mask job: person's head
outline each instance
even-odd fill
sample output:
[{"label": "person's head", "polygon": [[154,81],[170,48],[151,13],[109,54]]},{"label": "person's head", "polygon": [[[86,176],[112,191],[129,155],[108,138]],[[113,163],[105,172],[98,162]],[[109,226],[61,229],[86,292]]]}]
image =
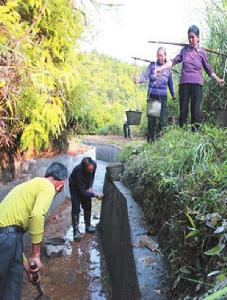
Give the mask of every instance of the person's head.
[{"label": "person's head", "polygon": [[166,51],[167,50],[163,47],[159,47],[157,50],[157,61],[161,64],[167,63],[166,62],[166,54],[167,56]]},{"label": "person's head", "polygon": [[195,47],[199,44],[199,33],[200,35],[199,28],[195,25],[193,25],[189,27],[188,32],[188,39],[190,46],[194,48]]},{"label": "person's head", "polygon": [[55,162],[51,164],[47,169],[45,176],[47,178],[51,181],[55,188],[56,193],[60,192],[63,188],[68,174],[67,168],[62,164],[57,162]]},{"label": "person's head", "polygon": [[90,157],[86,157],[82,159],[81,164],[82,168],[85,173],[90,173],[90,174],[94,172],[94,166],[92,162],[92,158]]}]

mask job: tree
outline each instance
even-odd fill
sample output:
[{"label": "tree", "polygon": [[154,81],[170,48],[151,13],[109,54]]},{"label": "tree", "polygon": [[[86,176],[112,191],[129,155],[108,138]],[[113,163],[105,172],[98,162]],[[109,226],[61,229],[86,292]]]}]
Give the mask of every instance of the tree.
[{"label": "tree", "polygon": [[[76,46],[83,29],[80,11],[74,12],[67,0],[34,1],[16,0],[2,1],[0,7],[0,66],[1,70],[0,79],[0,106],[1,132],[2,138],[6,127],[9,135],[8,143],[0,144],[0,154],[6,153],[12,157],[20,145],[21,150],[28,149],[37,150],[48,147],[51,139],[58,136],[66,123],[65,110],[69,100],[67,97],[71,89],[76,85],[78,76],[77,71],[74,66],[77,60]],[[11,146],[15,145],[13,152]],[[4,164],[3,159],[0,164]]]}]

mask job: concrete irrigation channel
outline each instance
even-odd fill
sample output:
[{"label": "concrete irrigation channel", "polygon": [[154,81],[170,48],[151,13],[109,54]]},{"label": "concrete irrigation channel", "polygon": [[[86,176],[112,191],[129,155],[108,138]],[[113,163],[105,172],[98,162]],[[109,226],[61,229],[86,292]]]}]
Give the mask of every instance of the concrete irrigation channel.
[{"label": "concrete irrigation channel", "polygon": [[[24,177],[42,176],[49,164],[53,161],[58,161],[66,164],[70,172],[77,163],[85,156],[90,156],[97,160],[97,170],[94,185],[94,189],[99,192],[104,191],[104,198],[102,202],[97,199],[93,199],[92,216],[92,223],[98,225],[98,231],[96,235],[85,234],[82,213],[81,216],[80,229],[83,234],[81,242],[74,242],[72,238],[71,213],[68,185],[67,183],[65,189],[53,202],[46,219],[45,236],[42,254],[43,267],[41,273],[41,280],[45,293],[55,300],[65,299],[86,300],[92,299],[97,300],[106,299],[121,300],[142,299],[167,300],[171,299],[169,291],[168,278],[163,256],[160,250],[156,239],[147,235],[149,229],[145,224],[141,209],[132,197],[130,191],[121,183],[113,172],[113,168],[120,167],[117,163],[120,148],[112,145],[90,143],[91,149],[82,155],[74,156],[63,155],[54,157],[50,159],[41,159],[34,161],[26,161],[27,167],[25,168],[30,175]],[[38,294],[36,289],[24,277],[22,300],[35,299]],[[0,200],[15,185],[24,180],[20,179],[0,189]],[[29,256],[30,249],[29,236],[25,234],[24,241],[26,252]]]}]

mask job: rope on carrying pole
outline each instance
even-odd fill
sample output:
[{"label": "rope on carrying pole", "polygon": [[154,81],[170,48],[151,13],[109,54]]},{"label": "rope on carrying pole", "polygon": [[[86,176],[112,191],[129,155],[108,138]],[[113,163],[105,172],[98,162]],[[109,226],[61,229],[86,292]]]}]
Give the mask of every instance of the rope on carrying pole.
[{"label": "rope on carrying pole", "polygon": [[[185,43],[170,42],[162,41],[148,41],[148,43],[166,44],[168,45],[183,46],[189,46],[189,44]],[[204,47],[202,48],[208,52],[223,56],[227,58],[227,53],[223,53],[212,49],[206,48],[205,49]]]},{"label": "rope on carrying pole", "polygon": [[134,59],[134,63],[135,65],[135,60],[138,60],[151,63],[151,61],[146,59],[135,57],[130,57]]}]

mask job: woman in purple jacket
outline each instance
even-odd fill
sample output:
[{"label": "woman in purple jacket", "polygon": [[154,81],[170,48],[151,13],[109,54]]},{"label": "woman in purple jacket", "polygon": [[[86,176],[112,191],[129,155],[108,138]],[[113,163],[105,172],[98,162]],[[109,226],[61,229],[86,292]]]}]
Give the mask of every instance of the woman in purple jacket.
[{"label": "woman in purple jacket", "polygon": [[148,143],[154,141],[155,138],[158,137],[166,121],[167,99],[167,85],[173,99],[175,100],[173,83],[171,70],[167,70],[160,75],[162,76],[156,76],[155,73],[157,67],[160,67],[166,63],[166,50],[163,46],[157,49],[157,61],[151,62],[144,73],[137,79],[135,79],[135,83],[144,83],[148,81],[148,100],[159,100],[161,103],[161,112],[160,117],[148,116],[148,126],[147,141]]},{"label": "woman in purple jacket", "polygon": [[200,118],[200,108],[202,100],[202,87],[203,83],[202,70],[204,69],[209,76],[213,78],[222,86],[226,83],[216,75],[211,67],[208,62],[207,54],[205,50],[199,46],[199,29],[196,25],[191,25],[188,30],[188,37],[189,45],[185,46],[175,58],[171,61],[157,68],[157,74],[161,75],[163,71],[169,69],[175,65],[182,62],[182,66],[179,87],[180,112],[179,121],[179,125],[182,127],[186,122],[188,114],[189,106],[189,101],[191,98],[191,118],[192,130],[194,131],[199,128]]}]

